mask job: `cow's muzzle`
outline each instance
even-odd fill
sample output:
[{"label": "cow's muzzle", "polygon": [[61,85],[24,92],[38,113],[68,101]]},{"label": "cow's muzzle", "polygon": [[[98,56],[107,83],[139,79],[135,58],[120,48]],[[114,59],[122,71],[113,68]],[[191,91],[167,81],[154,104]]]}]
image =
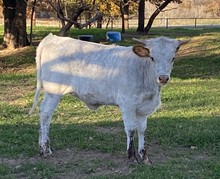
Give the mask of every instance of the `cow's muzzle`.
[{"label": "cow's muzzle", "polygon": [[170,77],[166,75],[160,75],[157,80],[159,81],[157,82],[161,85],[164,85],[168,83],[170,79]]}]

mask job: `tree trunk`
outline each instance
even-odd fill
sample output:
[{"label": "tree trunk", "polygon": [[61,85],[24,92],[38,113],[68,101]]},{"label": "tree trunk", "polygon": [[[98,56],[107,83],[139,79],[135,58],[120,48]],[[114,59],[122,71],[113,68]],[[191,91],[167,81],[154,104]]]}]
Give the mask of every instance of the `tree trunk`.
[{"label": "tree trunk", "polygon": [[59,36],[66,36],[68,30],[72,27],[73,23],[69,22],[63,26],[62,27],[59,33]]},{"label": "tree trunk", "polygon": [[[60,31],[59,36],[66,36],[67,32],[72,27],[73,23],[71,22],[67,22],[65,25],[65,22],[63,26],[62,24],[62,27]],[[74,15],[71,17],[71,20],[75,21],[76,23],[78,18],[83,12],[87,9],[85,9],[81,7],[79,8],[78,8]]]},{"label": "tree trunk", "polygon": [[35,20],[35,11],[36,1],[38,0],[34,0],[31,14],[31,20],[30,33],[30,45],[32,45],[33,35],[33,23]]},{"label": "tree trunk", "polygon": [[122,33],[125,33],[125,30],[128,29],[129,29],[129,5],[128,0],[123,0],[125,1],[121,1],[120,4],[120,9],[122,21]]},{"label": "tree trunk", "polygon": [[137,32],[144,32],[144,28],[145,14],[145,0],[140,0],[138,10],[138,25]]},{"label": "tree trunk", "polygon": [[100,16],[97,20],[97,28],[103,29],[102,28],[102,26],[103,16]]},{"label": "tree trunk", "polygon": [[122,21],[122,33],[125,33],[125,27],[124,14],[123,6],[123,2],[121,0],[120,5],[120,9]]},{"label": "tree trunk", "polygon": [[152,25],[154,20],[159,13],[173,0],[166,0],[164,1],[163,2],[156,10],[155,12],[154,10],[154,12],[151,16],[149,20],[147,25],[144,30],[146,34],[148,33],[151,28]]},{"label": "tree trunk", "polygon": [[14,48],[23,47],[29,45],[28,38],[27,40],[26,23],[26,9],[27,5],[26,1],[22,0],[3,0],[3,5],[4,23],[4,27],[3,46],[6,48]]},{"label": "tree trunk", "polygon": [[125,5],[124,6],[124,21],[125,29],[129,29],[129,5],[128,0],[124,0]]}]

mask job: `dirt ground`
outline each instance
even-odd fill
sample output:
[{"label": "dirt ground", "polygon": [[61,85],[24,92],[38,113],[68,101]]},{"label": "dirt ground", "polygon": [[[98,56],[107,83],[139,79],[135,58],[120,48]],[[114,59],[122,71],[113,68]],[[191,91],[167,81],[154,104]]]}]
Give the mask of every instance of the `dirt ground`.
[{"label": "dirt ground", "polygon": [[[141,165],[136,162],[132,162],[127,159],[125,153],[112,154],[95,151],[87,150],[79,150],[75,148],[68,148],[62,150],[54,151],[53,156],[49,158],[45,159],[38,155],[28,158],[21,157],[17,159],[1,159],[3,164],[10,166],[13,168],[19,168],[24,164],[28,164],[33,165],[40,162],[51,165],[51,164],[57,168],[63,169],[57,175],[56,173],[56,178],[82,178],[95,177],[109,175],[121,175],[125,176],[131,174],[136,165]],[[206,160],[210,158],[206,153],[201,153],[197,152],[195,147],[188,148],[170,149],[165,150],[154,144],[148,146],[148,151],[149,157],[152,162],[152,166],[161,164],[169,162],[174,156],[181,156],[182,159],[187,161],[194,160]],[[14,177],[19,178],[25,178],[28,176],[23,173],[18,174]],[[189,154],[189,152],[193,154],[188,157],[184,154]]]}]

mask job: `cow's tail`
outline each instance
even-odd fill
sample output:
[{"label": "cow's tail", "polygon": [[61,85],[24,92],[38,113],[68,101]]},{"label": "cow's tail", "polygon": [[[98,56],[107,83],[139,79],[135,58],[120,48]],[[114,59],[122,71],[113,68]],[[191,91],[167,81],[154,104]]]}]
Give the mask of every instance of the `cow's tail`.
[{"label": "cow's tail", "polygon": [[31,115],[37,106],[39,101],[41,86],[42,83],[41,72],[42,74],[41,69],[41,56],[44,45],[44,44],[43,40],[39,45],[36,52],[36,58],[37,74],[37,85],[34,98],[34,102],[31,109],[30,108],[29,115]]}]

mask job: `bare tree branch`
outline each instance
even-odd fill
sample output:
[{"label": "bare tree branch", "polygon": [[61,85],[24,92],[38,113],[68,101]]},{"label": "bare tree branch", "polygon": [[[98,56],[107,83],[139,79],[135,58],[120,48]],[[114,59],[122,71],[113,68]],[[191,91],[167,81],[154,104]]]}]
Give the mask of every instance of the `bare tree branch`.
[{"label": "bare tree branch", "polygon": [[178,8],[179,7],[176,7],[172,8],[160,11],[163,12],[170,11]]},{"label": "bare tree branch", "polygon": [[47,2],[54,10],[55,12],[56,10],[56,8],[51,1],[47,0]]},{"label": "bare tree branch", "polygon": [[[53,3],[49,0],[47,0],[48,4],[52,7],[57,14],[57,16],[61,22],[62,24],[62,28],[60,34],[62,36],[64,36],[66,31],[69,30],[72,25],[75,25],[76,28],[82,29],[93,23],[99,19],[102,18],[102,13],[97,10],[95,16],[91,18],[86,22],[82,24],[77,22],[77,18],[85,11],[91,10],[95,5],[95,0],[93,0],[92,5],[90,5],[86,4],[83,0],[79,5],[79,7],[75,10],[73,15],[70,18],[66,17],[65,16],[62,9],[60,0],[56,0],[55,2],[56,4]],[[66,22],[68,23],[65,23]]]},{"label": "bare tree branch", "polygon": [[147,25],[144,30],[146,34],[148,33],[152,25],[154,20],[159,13],[173,0],[164,0],[160,5],[154,12],[151,16],[149,20]]},{"label": "bare tree branch", "polygon": [[[57,7],[57,15],[60,20],[59,16],[60,17],[65,17],[65,16],[63,12],[60,4],[60,0],[58,0]],[[62,27],[65,26],[65,20],[61,20]]]},{"label": "bare tree branch", "polygon": [[82,29],[85,27],[86,27],[91,24],[98,20],[98,19],[102,17],[102,13],[98,11],[97,11],[96,15],[88,21],[86,23],[82,24],[81,23],[79,28]]}]

